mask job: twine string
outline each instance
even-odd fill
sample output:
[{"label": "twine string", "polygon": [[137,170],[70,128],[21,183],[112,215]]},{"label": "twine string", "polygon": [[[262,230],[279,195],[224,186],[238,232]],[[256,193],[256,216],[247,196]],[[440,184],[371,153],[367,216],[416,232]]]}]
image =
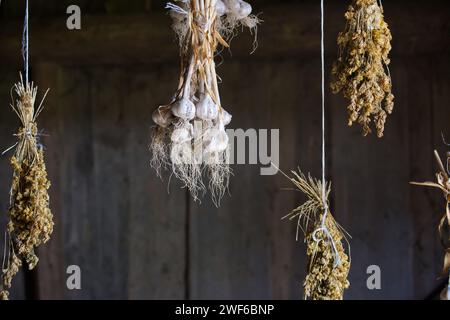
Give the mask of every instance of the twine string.
[{"label": "twine string", "polygon": [[29,0],[26,0],[25,9],[24,27],[23,30],[22,49],[22,53],[24,64],[25,82],[27,86],[29,82]]},{"label": "twine string", "polygon": [[321,226],[313,232],[313,239],[315,242],[319,242],[322,240],[316,237],[318,232],[322,232],[332,246],[334,258],[334,267],[340,266],[341,262],[340,256],[333,238],[326,225],[327,219],[329,212],[327,197],[326,168],[326,120],[325,97],[325,54],[324,31],[324,0],[321,0],[321,96],[322,118],[322,194],[323,208],[324,212],[322,216]]}]

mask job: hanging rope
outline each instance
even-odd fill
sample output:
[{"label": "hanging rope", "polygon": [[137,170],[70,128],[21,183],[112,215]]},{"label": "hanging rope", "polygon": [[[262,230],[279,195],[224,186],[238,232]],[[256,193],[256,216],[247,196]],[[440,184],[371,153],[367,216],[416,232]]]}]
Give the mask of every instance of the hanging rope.
[{"label": "hanging rope", "polygon": [[322,112],[322,179],[323,203],[326,215],[328,211],[328,208],[326,196],[326,139],[325,141],[326,133],[325,100],[325,58],[324,35],[324,0],[321,0],[321,82]]},{"label": "hanging rope", "polygon": [[24,64],[25,79],[25,83],[28,84],[29,80],[29,0],[26,0],[25,11],[24,26],[23,31],[22,48],[22,52]]},{"label": "hanging rope", "polygon": [[335,243],[326,225],[327,219],[329,212],[327,197],[326,172],[326,121],[325,98],[325,55],[324,32],[324,0],[321,0],[321,81],[322,115],[322,193],[323,209],[324,211],[320,228],[314,231],[313,236],[314,241],[319,242],[324,240],[322,239],[318,239],[316,236],[318,232],[323,232],[330,243],[333,249],[335,264],[334,262],[334,267],[338,267],[341,263],[341,259]]}]

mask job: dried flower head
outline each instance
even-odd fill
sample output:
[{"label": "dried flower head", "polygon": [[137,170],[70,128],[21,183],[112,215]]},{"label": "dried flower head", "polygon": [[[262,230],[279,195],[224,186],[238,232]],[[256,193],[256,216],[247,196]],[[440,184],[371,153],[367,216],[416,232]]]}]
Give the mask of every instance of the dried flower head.
[{"label": "dried flower head", "polygon": [[328,197],[332,187],[328,184],[324,189],[321,181],[314,179],[310,176],[306,177],[303,173],[292,171],[293,178],[288,177],[295,186],[307,197],[307,201],[295,209],[285,217],[291,220],[297,220],[297,241],[299,234],[299,229],[303,231],[305,241],[307,245],[308,271],[304,284],[304,294],[306,299],[319,300],[342,300],[344,295],[344,290],[348,288],[350,284],[347,279],[350,268],[350,263],[349,258],[344,249],[343,241],[348,243],[345,232],[334,219],[329,209]]},{"label": "dried flower head", "polygon": [[437,183],[433,182],[425,182],[423,183],[411,182],[411,184],[416,185],[436,188],[440,189],[443,193],[446,203],[445,208],[445,212],[442,217],[439,224],[438,231],[441,238],[441,242],[444,248],[445,252],[443,272],[443,276],[448,276],[450,271],[450,177],[450,173],[448,169],[448,165],[450,161],[450,154],[447,160],[447,167],[445,167],[437,151],[434,151],[435,156],[439,169],[440,170],[436,173]]},{"label": "dried flower head", "polygon": [[7,225],[7,233],[8,239],[5,244],[8,257],[3,263],[2,284],[3,292],[2,297],[8,298],[7,291],[11,286],[12,279],[22,265],[22,259],[26,262],[30,270],[34,268],[39,260],[35,253],[35,248],[49,240],[53,230],[53,217],[49,205],[49,199],[48,190],[50,186],[48,179],[45,165],[43,148],[38,144],[36,118],[43,109],[42,102],[36,110],[34,106],[38,89],[31,84],[24,84],[22,79],[14,88],[18,98],[12,105],[13,109],[20,118],[22,125],[17,135],[18,140],[14,154],[11,159],[11,165],[13,169],[13,179],[10,194],[10,206],[8,211],[9,221]]},{"label": "dried flower head", "polygon": [[383,137],[387,115],[392,113],[394,104],[394,97],[392,93],[392,84],[388,66],[390,62],[389,56],[392,37],[388,25],[384,20],[383,11],[377,0],[354,0],[345,15],[346,21],[346,29],[338,35],[339,56],[333,67],[332,72],[333,79],[331,85],[332,91],[336,93],[341,92],[351,102],[348,106],[349,126],[356,122],[362,125],[363,135],[365,136],[371,132],[371,122],[374,121],[378,137]]},{"label": "dried flower head", "polygon": [[[152,133],[152,140],[150,147],[152,154],[151,164],[160,176],[162,169],[169,167],[174,175],[187,187],[196,201],[208,187],[214,203],[218,206],[227,189],[231,172],[229,165],[228,137],[226,133],[226,127],[231,121],[231,115],[222,107],[214,59],[219,47],[229,48],[227,39],[232,38],[237,27],[246,26],[255,30],[259,19],[251,14],[252,10],[251,6],[243,0],[185,0],[166,4],[174,23],[172,27],[176,33],[180,42],[181,69],[178,87],[171,102],[167,105],[161,106],[154,111],[152,117],[157,127]],[[203,183],[204,172],[210,183]]]}]

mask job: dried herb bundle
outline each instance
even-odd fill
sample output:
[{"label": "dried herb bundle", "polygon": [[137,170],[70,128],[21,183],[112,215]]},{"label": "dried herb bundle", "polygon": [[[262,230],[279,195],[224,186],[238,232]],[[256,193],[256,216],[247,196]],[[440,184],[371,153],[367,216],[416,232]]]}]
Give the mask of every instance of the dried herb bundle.
[{"label": "dried herb bundle", "polygon": [[445,250],[445,254],[443,272],[443,276],[448,276],[450,271],[450,176],[449,164],[450,162],[450,153],[448,154],[447,163],[447,167],[444,167],[443,163],[437,151],[434,152],[439,169],[439,172],[436,173],[437,183],[431,182],[426,182],[422,183],[412,182],[411,184],[415,185],[431,187],[440,189],[443,192],[446,203],[446,207],[445,212],[442,217],[438,228],[439,235],[440,235],[442,244]]},{"label": "dried herb bundle", "polygon": [[252,29],[258,25],[258,18],[251,15],[252,7],[242,0],[187,0],[178,2],[178,5],[167,3],[173,22],[172,26],[180,41],[181,70],[178,88],[170,104],[161,106],[155,110],[152,117],[157,126],[153,128],[151,145],[152,157],[151,164],[160,176],[162,168],[170,167],[174,175],[181,180],[190,191],[194,199],[198,199],[198,194],[207,191],[202,179],[205,170],[209,180],[209,188],[214,202],[218,206],[228,186],[230,174],[228,148],[229,141],[225,128],[231,121],[232,116],[222,107],[219,92],[214,58],[219,46],[228,47],[227,39],[234,35],[234,30],[239,26],[246,26]]},{"label": "dried herb bundle", "polygon": [[306,177],[303,173],[292,171],[293,178],[288,177],[295,186],[307,197],[307,201],[295,209],[285,217],[291,220],[297,220],[297,241],[299,234],[299,229],[303,231],[305,241],[307,245],[308,269],[308,273],[304,282],[304,291],[305,299],[320,300],[343,300],[344,291],[350,285],[347,279],[350,267],[350,260],[344,249],[343,241],[349,244],[345,235],[345,230],[335,221],[331,213],[328,209],[328,197],[331,190],[331,185],[326,185],[326,193],[325,198],[327,202],[326,208],[324,208],[323,195],[323,187],[321,181],[314,179],[310,176]]},{"label": "dried herb bundle", "polygon": [[382,138],[387,115],[392,113],[394,104],[393,102],[392,85],[388,67],[390,63],[389,55],[391,48],[392,35],[384,19],[382,6],[378,4],[377,0],[354,0],[345,15],[347,23],[345,31],[340,33],[337,41],[339,48],[338,59],[333,66],[332,73],[333,79],[330,87],[334,93],[341,92],[351,102],[348,106],[349,126],[356,122],[362,126],[363,135],[365,136],[371,133],[371,121],[374,121],[378,137]]},{"label": "dried herb bundle", "polygon": [[9,221],[7,225],[7,237],[5,245],[5,257],[2,268],[2,280],[0,298],[7,299],[12,279],[22,265],[22,259],[26,262],[30,270],[37,266],[38,260],[35,250],[38,246],[48,241],[53,230],[53,217],[49,205],[49,198],[48,191],[50,184],[47,178],[43,148],[38,143],[37,138],[38,134],[36,120],[43,108],[42,102],[36,110],[35,105],[37,90],[32,83],[24,84],[22,78],[20,83],[16,84],[14,88],[17,98],[11,106],[20,119],[22,126],[17,133],[18,141],[15,146],[15,152],[11,159],[11,165],[13,169],[13,180],[10,194]]}]

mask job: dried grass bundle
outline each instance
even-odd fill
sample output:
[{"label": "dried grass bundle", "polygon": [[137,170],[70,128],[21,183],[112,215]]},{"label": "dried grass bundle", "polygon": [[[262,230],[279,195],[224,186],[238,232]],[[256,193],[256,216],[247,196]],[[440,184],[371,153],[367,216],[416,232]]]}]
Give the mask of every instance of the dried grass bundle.
[{"label": "dried grass bundle", "polygon": [[[189,189],[195,200],[209,187],[214,203],[218,206],[227,189],[231,172],[229,166],[228,137],[225,128],[231,121],[232,116],[222,107],[219,91],[214,58],[219,46],[229,48],[227,40],[232,36],[237,26],[246,26],[256,29],[259,19],[251,14],[252,9],[249,4],[241,0],[185,0],[166,4],[173,20],[172,27],[178,36],[180,43],[181,71],[178,88],[171,102],[167,105],[161,106],[155,110],[152,117],[157,126],[153,131],[150,148],[152,152],[151,164],[161,176],[161,170],[169,167],[174,175]],[[210,182],[206,186],[202,179],[204,171]]]},{"label": "dried grass bundle", "polygon": [[393,102],[392,85],[388,67],[390,63],[389,55],[391,48],[392,35],[384,19],[382,6],[378,4],[377,0],[353,0],[353,4],[349,6],[348,10],[345,15],[347,22],[345,31],[340,33],[337,41],[339,48],[338,60],[333,66],[332,73],[333,79],[331,85],[332,91],[336,93],[341,92],[351,102],[348,106],[349,126],[356,122],[362,125],[363,136],[371,134],[371,122],[374,121],[378,137],[382,138],[387,115],[392,113],[394,104]]},{"label": "dried grass bundle", "polygon": [[297,220],[297,241],[299,236],[299,231],[302,230],[304,236],[304,240],[307,245],[308,269],[308,273],[304,282],[304,291],[305,299],[320,300],[343,300],[344,290],[349,287],[349,282],[347,279],[350,267],[350,260],[344,249],[343,241],[348,242],[345,234],[345,230],[336,222],[328,208],[328,199],[331,189],[331,184],[326,185],[326,193],[325,197],[327,204],[326,209],[324,206],[323,187],[322,182],[309,176],[307,178],[300,170],[298,173],[292,170],[293,178],[288,177],[293,184],[307,197],[307,201],[295,209],[284,218],[291,220]]},{"label": "dried grass bundle", "polygon": [[436,173],[437,183],[431,182],[418,183],[416,182],[411,182],[411,184],[416,185],[437,188],[443,192],[446,203],[446,208],[442,218],[441,218],[438,230],[441,240],[441,242],[445,250],[445,254],[443,272],[443,276],[448,277],[450,270],[450,176],[450,172],[449,168],[450,160],[450,153],[447,154],[447,167],[444,167],[443,163],[438,153],[435,149],[434,153],[439,169],[440,170]]},{"label": "dried grass bundle", "polygon": [[22,77],[20,82],[13,87],[17,96],[16,100],[12,102],[11,106],[20,119],[22,126],[17,133],[18,141],[15,146],[15,152],[11,159],[11,165],[13,169],[13,178],[10,196],[10,206],[8,211],[9,221],[7,225],[5,247],[5,253],[2,268],[2,280],[0,298],[8,299],[8,291],[11,287],[12,279],[22,265],[22,259],[26,262],[30,270],[36,266],[39,260],[35,252],[36,248],[49,240],[53,230],[53,217],[49,205],[49,199],[48,190],[50,186],[44,161],[44,152],[42,146],[38,142],[38,133],[36,120],[43,108],[43,102],[47,93],[44,96],[40,105],[35,110],[35,102],[38,88],[31,83],[24,84]]}]

